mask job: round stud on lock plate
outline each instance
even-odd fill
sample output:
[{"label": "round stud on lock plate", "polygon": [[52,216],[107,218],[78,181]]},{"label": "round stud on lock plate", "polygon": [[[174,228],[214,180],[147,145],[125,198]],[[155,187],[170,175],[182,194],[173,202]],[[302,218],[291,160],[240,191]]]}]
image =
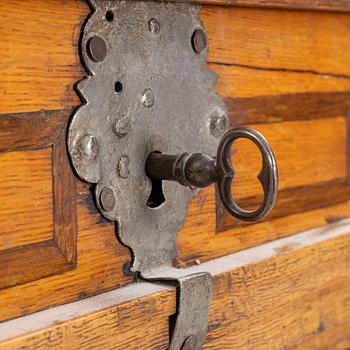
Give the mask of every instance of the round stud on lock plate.
[{"label": "round stud on lock plate", "polygon": [[153,93],[152,89],[148,88],[143,93],[141,100],[143,105],[147,108],[149,108],[153,106],[155,101],[154,93]]},{"label": "round stud on lock plate", "polygon": [[79,139],[77,147],[78,153],[80,158],[85,158],[90,160],[91,161],[95,161],[99,153],[99,144],[97,139],[93,136],[89,134],[83,136]]},{"label": "round stud on lock plate", "polygon": [[149,21],[149,29],[152,33],[157,34],[160,32],[160,23],[154,18]]},{"label": "round stud on lock plate", "polygon": [[221,114],[216,113],[212,115],[210,119],[210,129],[211,135],[217,138],[222,136],[227,129],[228,123],[227,115]]},{"label": "round stud on lock plate", "polygon": [[124,179],[128,177],[129,173],[129,158],[126,156],[122,156],[119,161],[117,167],[117,172],[119,176],[120,177]]},{"label": "round stud on lock plate", "polygon": [[107,52],[107,48],[106,43],[103,39],[98,36],[94,36],[88,40],[87,47],[87,51],[89,56],[92,60],[96,62],[100,62],[104,60],[106,58]]},{"label": "round stud on lock plate", "polygon": [[193,34],[192,37],[192,46],[194,51],[199,54],[205,50],[207,46],[207,38],[205,32],[201,29],[196,29]]},{"label": "round stud on lock plate", "polygon": [[120,138],[121,138],[127,135],[131,130],[131,121],[129,117],[127,116],[122,116],[116,120],[113,125],[113,130],[116,135]]},{"label": "round stud on lock plate", "polygon": [[100,204],[103,210],[104,210],[107,212],[112,211],[115,206],[116,200],[112,189],[108,187],[104,187],[101,192],[100,195]]}]

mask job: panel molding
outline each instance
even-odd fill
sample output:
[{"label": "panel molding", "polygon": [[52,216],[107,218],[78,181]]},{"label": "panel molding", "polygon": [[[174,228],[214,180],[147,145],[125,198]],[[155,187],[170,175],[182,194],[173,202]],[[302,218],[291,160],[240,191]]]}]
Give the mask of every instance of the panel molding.
[{"label": "panel molding", "polygon": [[61,111],[44,111],[28,113],[7,115],[0,115],[0,130],[6,131],[0,142],[0,151],[3,152],[19,150],[52,148],[52,176],[53,226],[52,240],[25,245],[0,251],[0,290],[64,272],[75,268],[77,257],[77,215],[75,179],[68,159],[66,145],[66,133],[67,121],[71,111],[65,110]]}]

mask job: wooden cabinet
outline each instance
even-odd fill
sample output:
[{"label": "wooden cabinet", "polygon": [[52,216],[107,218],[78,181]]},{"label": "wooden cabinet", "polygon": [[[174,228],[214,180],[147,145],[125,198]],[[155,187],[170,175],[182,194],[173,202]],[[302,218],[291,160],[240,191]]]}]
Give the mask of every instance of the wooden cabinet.
[{"label": "wooden cabinet", "polygon": [[[178,236],[178,266],[196,270],[200,266],[214,274],[214,291],[206,349],[345,349],[350,347],[350,318],[348,314],[350,299],[350,236],[349,135],[350,79],[350,6],[348,1],[263,0],[203,1],[200,16],[208,35],[209,47],[208,66],[219,75],[216,89],[227,105],[231,124],[251,126],[265,134],[275,151],[280,173],[280,188],[277,204],[269,216],[261,222],[246,224],[232,219],[223,208],[213,186],[200,191],[190,204],[185,224]],[[0,349],[96,349],[165,349],[168,342],[168,318],[176,312],[175,289],[168,287],[136,282],[128,270],[131,257],[129,251],[116,240],[116,227],[97,212],[90,186],[77,178],[69,161],[66,148],[67,127],[72,111],[81,103],[73,87],[85,74],[79,58],[79,38],[81,27],[90,11],[84,0],[33,0],[8,2],[0,0],[1,23],[0,72],[0,314]],[[238,170],[234,193],[243,207],[252,208],[261,200],[262,192],[256,177],[259,170],[259,152],[243,140],[233,149],[233,160]]]}]

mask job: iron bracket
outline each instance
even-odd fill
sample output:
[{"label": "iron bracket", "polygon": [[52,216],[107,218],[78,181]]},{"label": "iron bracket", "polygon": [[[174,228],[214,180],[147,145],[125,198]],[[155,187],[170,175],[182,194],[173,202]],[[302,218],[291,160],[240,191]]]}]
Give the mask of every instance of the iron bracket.
[{"label": "iron bracket", "polygon": [[169,346],[169,350],[190,349],[200,349],[205,340],[212,292],[211,274],[205,272],[187,276],[184,270],[173,268],[173,262],[176,255],[176,235],[183,225],[189,202],[199,189],[179,186],[172,182],[163,182],[164,202],[151,206],[149,200],[154,184],[146,175],[145,168],[147,157],[155,151],[173,154],[202,151],[208,154],[215,154],[219,139],[229,126],[224,104],[214,91],[217,76],[206,67],[208,50],[205,31],[198,15],[200,7],[192,4],[143,1],[123,1],[89,0],[92,11],[84,26],[80,45],[81,57],[88,76],[76,85],[83,102],[73,115],[68,132],[68,147],[72,163],[80,178],[95,185],[95,202],[102,216],[117,223],[119,240],[131,249],[133,259],[131,269],[146,280],[176,282],[178,286],[178,315]]}]

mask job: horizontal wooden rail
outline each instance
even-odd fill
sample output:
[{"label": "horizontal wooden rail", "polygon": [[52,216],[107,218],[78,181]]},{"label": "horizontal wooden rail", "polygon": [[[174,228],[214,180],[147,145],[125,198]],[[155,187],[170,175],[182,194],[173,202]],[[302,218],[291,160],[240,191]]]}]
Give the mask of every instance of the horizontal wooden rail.
[{"label": "horizontal wooden rail", "polygon": [[230,6],[251,7],[257,7],[274,8],[294,10],[318,10],[339,11],[346,12],[350,11],[350,2],[347,0],[189,0],[191,1],[183,0],[171,0],[169,1],[186,2],[196,2],[204,4],[226,5]]},{"label": "horizontal wooden rail", "polygon": [[[314,349],[341,349],[350,347],[350,335],[345,328],[350,326],[349,308],[350,304],[350,219],[338,221],[332,224],[271,242],[189,268],[188,273],[203,270],[211,272],[214,277],[214,294],[210,315],[209,330],[204,349],[279,349],[283,348]],[[176,312],[175,289],[166,286],[147,283],[135,283],[122,288],[73,303],[46,310],[0,324],[0,349],[80,349],[166,349],[168,341],[168,318]]]}]

